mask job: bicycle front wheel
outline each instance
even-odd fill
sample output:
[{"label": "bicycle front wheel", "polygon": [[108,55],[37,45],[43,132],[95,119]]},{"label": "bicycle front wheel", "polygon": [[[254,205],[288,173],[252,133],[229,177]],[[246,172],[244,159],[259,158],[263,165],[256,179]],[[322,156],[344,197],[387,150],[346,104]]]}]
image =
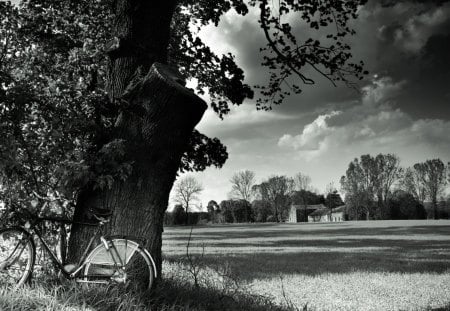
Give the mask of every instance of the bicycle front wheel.
[{"label": "bicycle front wheel", "polygon": [[35,246],[33,240],[26,231],[20,228],[9,228],[0,230],[0,285],[18,287],[24,284],[29,280],[31,276],[35,258]]},{"label": "bicycle front wheel", "polygon": [[133,241],[125,239],[112,239],[107,241],[108,249],[102,243],[94,249],[86,259],[86,265],[84,271],[84,280],[88,282],[97,283],[117,284],[119,286],[131,291],[136,291],[150,289],[153,285],[155,277],[155,273],[151,260],[142,247],[137,243]]}]

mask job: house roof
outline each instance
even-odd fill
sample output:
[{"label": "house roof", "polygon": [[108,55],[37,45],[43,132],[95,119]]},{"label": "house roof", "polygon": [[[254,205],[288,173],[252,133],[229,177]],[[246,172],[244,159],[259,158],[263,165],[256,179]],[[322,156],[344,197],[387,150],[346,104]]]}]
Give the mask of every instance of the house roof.
[{"label": "house roof", "polygon": [[339,206],[333,209],[333,213],[338,212],[345,212],[346,210],[346,206],[344,205],[340,205],[342,206]]},{"label": "house roof", "polygon": [[315,211],[308,215],[311,216],[322,216],[330,213],[330,210],[327,208],[321,208],[323,209],[319,209]]},{"label": "house roof", "polygon": [[[325,207],[320,209],[319,209],[315,211],[308,215],[311,216],[321,216],[326,215],[330,213],[330,209]],[[341,212],[345,212],[345,205],[342,205],[333,209],[333,214],[336,213]]]},{"label": "house roof", "polygon": [[[322,204],[316,204],[314,205],[308,205],[307,204],[306,209],[315,210],[327,208]],[[306,207],[303,205],[293,205],[295,204],[291,205],[291,208],[299,209],[303,209]]]}]

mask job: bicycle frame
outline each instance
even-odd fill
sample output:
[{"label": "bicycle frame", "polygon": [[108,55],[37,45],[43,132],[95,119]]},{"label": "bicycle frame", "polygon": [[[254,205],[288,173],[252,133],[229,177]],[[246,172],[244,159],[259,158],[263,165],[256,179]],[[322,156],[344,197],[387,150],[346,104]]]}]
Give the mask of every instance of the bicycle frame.
[{"label": "bicycle frame", "polygon": [[[100,222],[96,223],[88,223],[73,221],[66,219],[54,217],[34,217],[21,226],[16,228],[24,233],[21,244],[31,242],[35,250],[35,241],[32,235],[36,235],[46,252],[50,254],[50,260],[66,279],[74,279],[78,282],[110,284],[108,283],[115,282],[121,283],[127,281],[127,275],[126,271],[128,262],[128,257],[123,258],[115,241],[116,239],[133,241],[140,250],[153,274],[150,280],[154,280],[157,275],[156,265],[150,253],[144,248],[140,246],[138,241],[145,241],[145,239],[129,236],[120,235],[108,236],[101,235],[104,224],[108,222],[107,218],[103,218],[95,215],[93,216]],[[59,259],[56,252],[52,249],[44,238],[40,224],[45,221],[50,221],[54,223],[69,224],[77,224],[97,227],[94,233],[83,252],[78,263],[70,270],[64,265],[64,261]],[[100,247],[104,248],[109,257],[109,264],[111,267],[112,274],[96,273],[91,273],[87,272],[92,262],[90,259],[93,253],[98,254]],[[99,239],[101,243],[93,249],[94,240]],[[80,273],[84,269],[87,273]]]},{"label": "bicycle frame", "polygon": [[84,261],[87,257],[89,250],[92,245],[94,241],[98,236],[101,231],[102,226],[97,224],[84,223],[63,221],[58,219],[48,218],[41,218],[38,220],[43,221],[47,220],[50,221],[66,223],[86,225],[90,226],[94,226],[98,227],[95,233],[90,240],[80,259],[79,263],[77,265],[76,270],[72,272],[68,272],[64,269],[64,265],[58,258],[56,254],[52,251],[50,247],[44,239],[41,232],[36,226],[32,226],[31,228],[27,229],[26,227],[24,228],[27,232],[31,231],[31,234],[28,235],[31,240],[33,232],[37,236],[47,253],[49,253],[51,257],[50,257],[52,261],[58,268],[66,278],[70,279],[74,279],[84,266],[85,265]]}]

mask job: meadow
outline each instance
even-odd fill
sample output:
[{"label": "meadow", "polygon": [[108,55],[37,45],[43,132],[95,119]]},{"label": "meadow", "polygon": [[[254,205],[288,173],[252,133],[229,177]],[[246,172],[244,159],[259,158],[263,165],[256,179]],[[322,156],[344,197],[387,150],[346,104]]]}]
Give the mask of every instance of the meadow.
[{"label": "meadow", "polygon": [[[204,277],[214,286],[213,279],[224,277],[220,267],[226,267],[227,276],[232,280],[239,280],[239,291],[267,297],[275,304],[301,310],[306,304],[309,310],[448,310],[450,305],[450,221],[421,220],[417,221],[369,221],[332,223],[216,225],[192,228],[180,227],[164,228],[163,251],[166,260],[165,271],[166,275],[192,277],[193,273],[179,265],[180,261],[187,266],[199,266],[207,272]],[[186,256],[188,242],[190,256]]]},{"label": "meadow", "polygon": [[106,288],[99,286],[85,286],[51,277],[44,280],[35,278],[31,286],[15,291],[0,287],[0,311],[33,310],[64,311],[130,310],[189,311],[241,310],[247,311],[352,310],[450,310],[450,221],[423,220],[419,221],[382,221],[303,224],[250,224],[185,227],[166,227],[163,238],[163,266],[164,280],[155,290],[138,295],[116,292],[114,288]]}]

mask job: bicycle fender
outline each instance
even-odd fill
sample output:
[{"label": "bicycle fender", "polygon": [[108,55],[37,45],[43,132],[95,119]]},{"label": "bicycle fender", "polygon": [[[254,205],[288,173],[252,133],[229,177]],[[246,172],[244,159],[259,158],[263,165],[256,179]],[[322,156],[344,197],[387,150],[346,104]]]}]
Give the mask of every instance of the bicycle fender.
[{"label": "bicycle fender", "polygon": [[113,235],[109,236],[105,236],[106,240],[119,239],[125,239],[133,241],[138,243],[139,246],[144,252],[148,257],[150,259],[155,275],[155,279],[159,276],[156,274],[158,274],[155,261],[154,260],[149,251],[140,244],[143,242],[145,242],[145,239],[133,236],[119,235]]}]

